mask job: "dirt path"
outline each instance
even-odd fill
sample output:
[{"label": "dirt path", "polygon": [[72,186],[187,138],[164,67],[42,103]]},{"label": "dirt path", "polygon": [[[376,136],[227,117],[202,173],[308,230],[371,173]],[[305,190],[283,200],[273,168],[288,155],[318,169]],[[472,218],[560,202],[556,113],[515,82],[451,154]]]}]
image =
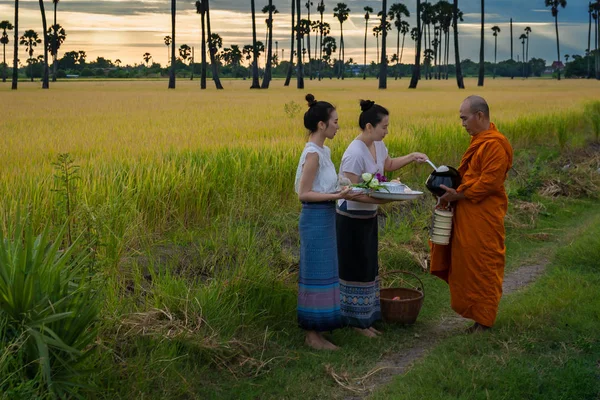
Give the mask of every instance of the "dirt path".
[{"label": "dirt path", "polygon": [[[438,323],[420,333],[413,344],[403,352],[389,355],[381,360],[373,369],[374,373],[362,382],[363,386],[353,395],[345,398],[348,400],[352,400],[365,398],[377,388],[389,382],[396,376],[404,374],[412,365],[416,361],[425,356],[427,352],[436,346],[438,342],[445,338],[459,334],[466,327],[470,325],[472,321],[464,319],[456,314],[442,316]],[[548,263],[548,259],[543,259],[539,264],[522,266],[506,275],[503,284],[503,295],[507,295],[527,286],[543,274]]]}]

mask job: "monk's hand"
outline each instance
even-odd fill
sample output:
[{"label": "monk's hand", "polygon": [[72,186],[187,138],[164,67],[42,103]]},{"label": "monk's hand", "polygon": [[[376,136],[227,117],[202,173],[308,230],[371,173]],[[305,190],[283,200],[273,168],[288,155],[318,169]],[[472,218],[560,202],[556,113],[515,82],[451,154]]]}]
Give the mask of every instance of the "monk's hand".
[{"label": "monk's hand", "polygon": [[463,193],[458,193],[455,189],[449,188],[448,187],[444,185],[440,185],[440,188],[444,189],[446,192],[440,199],[443,201],[450,202],[457,201],[465,199],[465,197]]}]

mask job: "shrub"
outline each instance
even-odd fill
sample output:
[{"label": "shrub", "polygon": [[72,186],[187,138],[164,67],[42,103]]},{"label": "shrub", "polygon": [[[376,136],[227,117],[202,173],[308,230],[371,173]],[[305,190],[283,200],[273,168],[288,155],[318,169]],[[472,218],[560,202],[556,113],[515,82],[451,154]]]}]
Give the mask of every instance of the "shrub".
[{"label": "shrub", "polygon": [[[74,245],[61,250],[65,228],[61,230],[55,238],[50,238],[50,231],[47,227],[39,236],[35,236],[30,222],[17,216],[16,221],[7,233],[0,227],[0,341],[2,345],[0,357],[11,363],[16,376],[11,379],[0,379],[0,392],[7,392],[15,389],[14,382],[37,388],[40,395],[51,394],[67,398],[77,392],[78,383],[84,374],[80,363],[91,353],[91,346],[97,334],[95,324],[98,313],[96,294],[91,281],[85,274],[87,253],[75,254]],[[34,380],[33,386],[29,385]]]}]

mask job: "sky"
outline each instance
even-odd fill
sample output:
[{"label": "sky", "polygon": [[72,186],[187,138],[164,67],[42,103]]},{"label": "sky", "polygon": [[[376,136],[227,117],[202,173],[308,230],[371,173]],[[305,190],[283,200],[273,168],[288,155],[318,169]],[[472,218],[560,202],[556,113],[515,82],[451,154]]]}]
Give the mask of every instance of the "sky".
[{"label": "sky", "polygon": [[[163,39],[170,31],[170,0],[65,0],[58,3],[57,22],[65,28],[68,37],[59,52],[85,50],[89,62],[100,56],[113,60],[120,59],[122,63],[143,64],[142,54],[149,52],[155,61],[164,65],[167,59],[167,49]],[[522,48],[518,37],[526,26],[531,27],[529,57],[545,58],[549,64],[557,58],[554,20],[549,10],[544,7],[544,0],[487,0],[485,28],[487,45],[485,58],[493,63],[494,43],[491,27],[497,25],[502,29],[498,37],[498,60],[510,59],[510,37],[509,20],[513,17],[514,45],[515,59],[520,58]],[[212,0],[211,5],[211,29],[223,37],[223,47],[251,44],[250,0]],[[562,57],[566,54],[584,54],[587,44],[588,27],[587,0],[568,0],[567,7],[559,11],[559,31]],[[362,64],[365,20],[363,8],[368,5],[378,12],[381,8],[381,1],[363,0],[345,0],[351,11],[349,20],[344,23],[345,59],[351,58]],[[465,14],[464,22],[459,25],[461,59],[479,60],[480,0],[459,0],[459,6]],[[196,59],[199,59],[200,37],[200,19],[192,0],[177,0],[177,46],[185,43],[196,50]],[[285,59],[289,57],[291,14],[290,1],[272,0],[279,11],[274,17],[274,41],[278,41],[280,58],[283,48]],[[42,33],[38,0],[19,0],[19,35],[29,29]],[[333,9],[338,1],[325,1],[325,21],[332,25],[331,35],[339,42],[340,29],[339,22],[333,18]],[[266,27],[261,10],[268,0],[256,1],[258,40],[265,42]],[[0,20],[14,21],[14,0],[0,0]],[[378,23],[372,17],[369,29],[367,63],[376,58],[376,40],[370,29]],[[403,62],[414,62],[414,44],[407,34]],[[412,14],[408,22],[413,26],[415,22],[416,0],[402,0]],[[396,34],[393,30],[388,36],[388,53],[395,53]],[[53,2],[44,0],[49,25],[53,23]],[[12,58],[14,32],[10,32],[11,43],[6,48],[7,59]],[[311,19],[315,18],[317,0],[313,0]],[[21,60],[26,58],[25,48],[20,46]],[[303,7],[303,19],[308,9]],[[388,0],[388,6],[397,1]],[[41,55],[41,46],[35,52]],[[304,6],[308,0],[300,0]],[[311,34],[313,49],[315,41]]]}]

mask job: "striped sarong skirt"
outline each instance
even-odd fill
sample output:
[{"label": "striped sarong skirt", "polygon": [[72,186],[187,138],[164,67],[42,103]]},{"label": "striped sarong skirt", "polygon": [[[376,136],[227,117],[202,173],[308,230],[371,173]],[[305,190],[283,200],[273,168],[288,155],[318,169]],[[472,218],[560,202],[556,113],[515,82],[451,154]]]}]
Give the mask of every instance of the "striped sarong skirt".
[{"label": "striped sarong skirt", "polygon": [[337,229],[338,250],[340,285],[341,309],[343,325],[365,329],[371,327],[374,322],[381,319],[380,298],[380,289],[378,257],[378,222],[376,216],[364,219],[338,214],[336,223]]},{"label": "striped sarong skirt", "polygon": [[299,326],[306,330],[312,330],[321,332],[336,329],[342,326],[341,318],[336,233],[336,216],[335,205],[332,201],[322,203],[303,203],[299,224],[300,240],[301,244],[300,255],[299,288],[297,313]]}]

